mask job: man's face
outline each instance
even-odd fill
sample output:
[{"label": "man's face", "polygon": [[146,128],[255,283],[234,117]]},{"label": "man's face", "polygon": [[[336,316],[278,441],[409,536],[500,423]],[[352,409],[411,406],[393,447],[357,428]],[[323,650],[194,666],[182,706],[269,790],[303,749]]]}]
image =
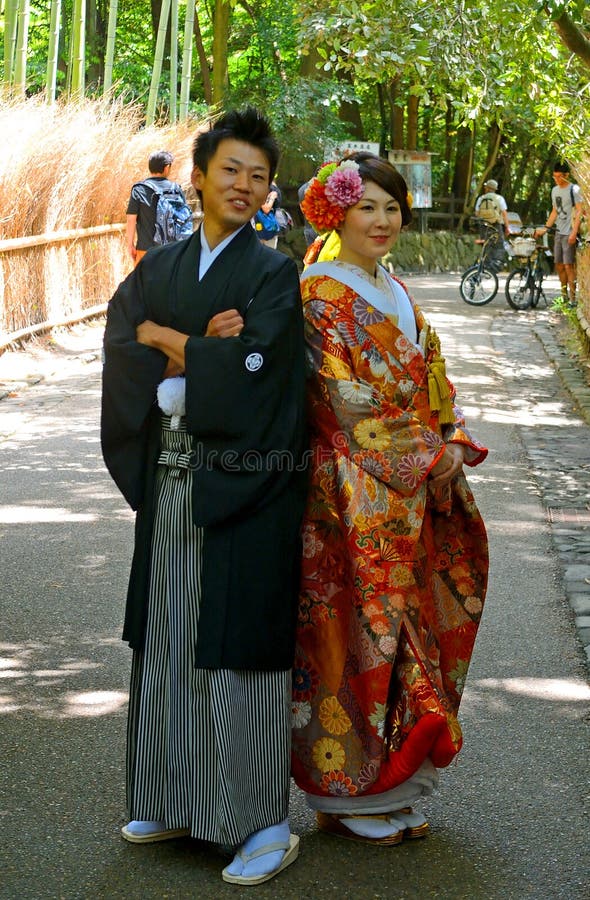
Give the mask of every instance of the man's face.
[{"label": "man's face", "polygon": [[229,138],[221,141],[214,155],[209,161],[207,172],[203,173],[197,166],[193,170],[191,178],[194,188],[201,192],[203,209],[208,236],[221,240],[249,221],[258,210],[267,197],[271,175],[267,158],[260,149],[248,143]]},{"label": "man's face", "polygon": [[569,182],[569,176],[567,173],[557,172],[553,172],[553,178],[555,182],[558,187],[562,187],[566,186]]}]

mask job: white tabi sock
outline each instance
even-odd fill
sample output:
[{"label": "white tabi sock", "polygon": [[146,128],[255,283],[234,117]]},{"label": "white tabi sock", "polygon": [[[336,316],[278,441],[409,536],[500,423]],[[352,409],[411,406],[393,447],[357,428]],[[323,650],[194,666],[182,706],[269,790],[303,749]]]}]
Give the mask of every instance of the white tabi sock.
[{"label": "white tabi sock", "polygon": [[354,833],[360,836],[375,839],[379,839],[391,836],[403,830],[405,826],[402,821],[398,821],[392,816],[386,820],[368,817],[356,818],[340,818],[340,823]]},{"label": "white tabi sock", "polygon": [[399,825],[401,821],[401,827],[414,828],[420,827],[426,823],[426,817],[421,813],[413,811],[407,812],[401,810],[397,810],[389,816],[389,821],[394,821]]},{"label": "white tabi sock", "polygon": [[246,855],[273,843],[283,841],[288,844],[290,836],[290,830],[288,820],[286,819],[279,823],[251,834],[245,841],[226,870],[231,875],[241,875],[245,877],[255,877],[268,874],[274,871],[280,866],[286,851],[280,850],[270,852],[245,863],[239,853]]},{"label": "white tabi sock", "polygon": [[127,824],[127,831],[135,835],[145,835],[168,830],[165,822],[161,821],[149,821],[133,820]]}]

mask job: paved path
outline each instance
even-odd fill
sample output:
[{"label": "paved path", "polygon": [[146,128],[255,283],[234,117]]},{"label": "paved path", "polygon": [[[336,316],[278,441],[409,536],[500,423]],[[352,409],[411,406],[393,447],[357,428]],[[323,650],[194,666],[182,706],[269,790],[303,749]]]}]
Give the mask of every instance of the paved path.
[{"label": "paved path", "polygon": [[[442,774],[440,789],[425,807],[433,828],[429,840],[392,848],[370,848],[320,835],[297,789],[293,790],[292,829],[302,836],[300,861],[277,879],[257,889],[257,897],[294,898],[497,900],[586,900],[590,879],[587,770],[590,696],[586,653],[587,624],[589,428],[575,408],[551,357],[567,372],[567,357],[559,353],[547,312],[514,315],[499,298],[483,309],[471,309],[459,300],[456,277],[408,277],[408,284],[441,333],[452,376],[473,429],[491,449],[489,460],[470,476],[489,531],[492,563],[490,592],[461,711],[466,744],[457,762]],[[54,350],[37,343],[27,354],[0,358],[0,439],[0,623],[0,899],[49,900],[229,898],[249,894],[220,882],[221,854],[190,840],[136,848],[118,837],[124,818],[124,745],[129,652],[119,639],[131,547],[132,517],[103,469],[98,446],[99,358],[100,324],[57,335]]]}]

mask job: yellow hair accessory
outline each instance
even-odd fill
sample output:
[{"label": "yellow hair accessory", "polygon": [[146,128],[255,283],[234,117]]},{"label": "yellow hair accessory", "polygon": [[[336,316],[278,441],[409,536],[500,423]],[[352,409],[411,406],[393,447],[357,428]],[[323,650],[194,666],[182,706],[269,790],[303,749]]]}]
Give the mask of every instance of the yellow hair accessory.
[{"label": "yellow hair accessory", "polygon": [[413,205],[413,197],[412,193],[408,190],[406,199],[409,209],[412,209]]}]

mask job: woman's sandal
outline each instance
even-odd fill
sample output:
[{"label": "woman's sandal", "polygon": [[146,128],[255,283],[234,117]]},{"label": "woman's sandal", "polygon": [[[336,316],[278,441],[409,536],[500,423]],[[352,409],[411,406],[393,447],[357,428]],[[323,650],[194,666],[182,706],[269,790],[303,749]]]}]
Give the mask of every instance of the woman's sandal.
[{"label": "woman's sandal", "polygon": [[409,839],[417,839],[426,837],[430,830],[429,824],[425,819],[423,815],[419,813],[415,813],[411,807],[407,807],[393,812],[392,815],[397,819],[403,822],[406,826],[403,832],[403,837]]},{"label": "woman's sandal", "polygon": [[357,834],[341,822],[342,819],[379,820],[389,824],[389,814],[363,815],[331,814],[318,811],[316,815],[319,830],[323,832],[355,841],[381,846],[391,846],[401,843],[404,834],[404,830],[399,830],[392,834],[382,837],[371,837]]},{"label": "woman's sandal", "polygon": [[248,877],[243,875],[233,875],[228,871],[227,866],[222,872],[222,879],[228,883],[242,885],[253,885],[260,884],[269,880],[277,875],[296,860],[299,850],[299,836],[290,833],[288,842],[279,841],[263,846],[249,854],[245,854],[242,850],[239,854],[244,864],[254,859],[278,850],[285,850],[285,853],[279,866],[269,873],[262,875]]}]

